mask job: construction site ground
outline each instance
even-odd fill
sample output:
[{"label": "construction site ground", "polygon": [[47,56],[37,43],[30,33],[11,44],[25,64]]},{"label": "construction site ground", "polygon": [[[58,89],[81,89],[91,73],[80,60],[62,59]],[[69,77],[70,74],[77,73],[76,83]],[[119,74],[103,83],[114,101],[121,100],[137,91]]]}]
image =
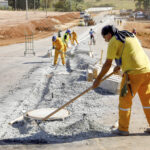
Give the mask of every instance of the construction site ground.
[{"label": "construction site ground", "polygon": [[[93,82],[87,82],[86,75],[87,69],[100,59],[101,55],[101,50],[104,50],[103,59],[103,63],[106,57],[107,45],[101,35],[101,29],[104,25],[111,24],[117,25],[114,21],[115,16],[107,14],[107,12],[97,14],[94,18],[97,25],[93,26],[79,27],[72,23],[77,22],[79,14],[70,20],[61,23],[64,19],[60,20],[54,17],[55,23],[61,21],[54,27],[52,31],[48,27],[40,28],[42,25],[37,28],[34,26],[30,32],[30,30],[26,30],[26,33],[32,33],[31,31],[34,31],[35,36],[34,41],[34,47],[36,55],[28,54],[24,56],[25,45],[24,40],[24,33],[19,34],[13,33],[10,38],[9,34],[1,34],[0,61],[1,66],[0,73],[0,106],[1,110],[0,127],[0,149],[10,150],[22,149],[65,150],[75,149],[90,150],[150,150],[150,136],[143,131],[149,126],[146,121],[138,95],[137,94],[133,100],[132,113],[130,123],[130,136],[117,136],[111,133],[111,127],[118,119],[118,95],[110,92],[101,88],[98,88],[90,91],[71,104],[66,109],[70,112],[70,116],[61,121],[51,121],[41,122],[40,126],[42,129],[32,122],[20,122],[13,125],[9,125],[8,122],[22,115],[25,112],[33,109],[49,107],[59,107],[91,86]],[[51,39],[51,34],[57,35],[56,31],[59,29],[65,29],[70,27],[73,30],[77,32],[78,36],[79,45],[70,46],[68,50],[68,56],[66,56],[66,66],[62,66],[60,58],[56,67],[53,66],[53,57],[48,57],[47,51],[52,48]],[[9,22],[3,19],[3,24],[0,25],[0,33],[10,30],[11,25],[15,29],[15,22],[22,20],[17,18],[15,19],[18,21],[11,21]],[[89,46],[90,39],[89,36],[89,32],[92,27],[96,34],[96,45]],[[45,21],[41,21],[37,12],[36,22],[47,22]],[[149,57],[150,57],[150,50],[143,48]],[[90,51],[93,51],[93,57],[88,56]],[[122,29],[126,22],[124,20],[122,26],[117,26]],[[28,23],[21,16],[24,25]],[[17,24],[17,29],[19,29],[20,23],[19,21]],[[42,19],[46,20],[44,13]],[[7,12],[7,17],[12,13]],[[45,31],[45,28],[49,29],[49,32]],[[29,27],[33,26],[29,23]],[[24,32],[24,28],[20,29]],[[41,30],[34,30],[33,29],[40,29]]]}]

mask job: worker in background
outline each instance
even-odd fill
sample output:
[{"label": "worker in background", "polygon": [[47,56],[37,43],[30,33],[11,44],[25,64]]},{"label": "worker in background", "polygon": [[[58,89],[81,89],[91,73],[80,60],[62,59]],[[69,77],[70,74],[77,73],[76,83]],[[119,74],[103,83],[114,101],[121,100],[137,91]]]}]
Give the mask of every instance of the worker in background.
[{"label": "worker in background", "polygon": [[94,32],[92,28],[91,28],[89,33],[90,35],[90,45],[92,45],[92,42],[95,46],[95,36],[94,38],[95,30]]},{"label": "worker in background", "polygon": [[117,21],[117,25],[120,25],[120,22],[118,18]]},{"label": "worker in background", "polygon": [[136,35],[136,30],[137,29],[133,28],[132,33]]},{"label": "worker in background", "polygon": [[[66,53],[68,46],[69,37],[71,40],[70,34],[71,36],[71,32],[68,28],[62,38],[62,39],[64,46],[64,52]],[[66,56],[66,55],[65,54],[65,56]]]},{"label": "worker in background", "polygon": [[61,39],[55,36],[52,37],[53,49],[55,49],[54,63],[54,67],[57,63],[58,58],[59,54],[61,56],[62,64],[65,65],[65,61],[64,50],[64,45]]},{"label": "worker in background", "polygon": [[66,43],[66,44],[68,48],[68,43],[70,39],[71,42],[71,31],[68,29],[67,29],[63,37],[63,42]]},{"label": "worker in background", "polygon": [[61,32],[63,31],[59,30],[58,33],[58,37],[61,37]]},{"label": "worker in background", "polygon": [[78,45],[77,36],[77,35],[75,31],[74,30],[71,34],[72,40],[71,41],[73,42],[71,42],[74,46],[74,40]]},{"label": "worker in background", "polygon": [[[65,42],[63,42],[64,46],[64,56],[66,56],[66,54],[65,54],[67,50],[67,46]],[[58,33],[58,38],[61,38],[61,32],[63,31],[59,30]]]},{"label": "worker in background", "polygon": [[[71,41],[71,32],[68,28],[65,33],[62,38],[62,39],[64,46],[64,53],[66,53],[68,46],[69,48],[68,44],[69,40]],[[66,54],[65,55],[66,57]]]},{"label": "worker in background", "polygon": [[[134,34],[124,30],[125,31],[120,31],[116,28],[114,26],[108,25],[102,28],[102,35],[106,42],[109,42],[107,51],[107,55],[106,60],[103,66],[101,71],[96,79],[93,84],[93,88],[94,88],[98,87],[101,81],[101,80],[111,67],[113,59],[116,59],[116,63],[117,65],[114,69],[115,72],[119,71],[121,67],[124,74],[123,75],[120,89],[119,102],[119,125],[118,129],[111,131],[115,134],[126,136],[129,135],[129,130],[128,132],[131,112],[132,100],[136,93],[138,93],[142,104],[143,105],[143,109],[147,119],[149,126],[150,124],[150,63],[148,58],[138,41],[138,40]],[[150,133],[150,128],[147,128],[146,132]]]},{"label": "worker in background", "polygon": [[120,18],[120,27],[122,24],[122,20]]}]

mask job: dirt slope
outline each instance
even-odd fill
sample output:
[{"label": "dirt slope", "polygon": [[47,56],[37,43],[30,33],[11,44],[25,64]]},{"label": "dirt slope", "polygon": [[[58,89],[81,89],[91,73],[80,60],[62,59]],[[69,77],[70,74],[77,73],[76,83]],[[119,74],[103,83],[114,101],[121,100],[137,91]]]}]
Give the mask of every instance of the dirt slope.
[{"label": "dirt slope", "polygon": [[124,27],[124,29],[128,30],[132,32],[133,28],[135,28],[137,33],[137,37],[139,38],[141,42],[143,47],[146,48],[150,48],[150,26],[149,21],[130,21],[126,23]]},{"label": "dirt slope", "polygon": [[[25,17],[25,12],[11,12],[1,11],[1,19],[3,20],[0,24],[0,46],[5,45],[17,43],[24,42],[25,35],[31,35],[33,32],[35,40],[36,39],[38,39],[49,36],[54,32],[58,31],[59,30],[63,30],[71,26],[77,25],[76,24],[79,18],[79,14],[78,12],[64,13],[48,13],[47,18],[44,13],[43,15],[41,12],[36,12],[36,14],[32,13],[34,12],[29,12],[29,18],[27,21]],[[39,13],[39,17],[38,15]]]}]

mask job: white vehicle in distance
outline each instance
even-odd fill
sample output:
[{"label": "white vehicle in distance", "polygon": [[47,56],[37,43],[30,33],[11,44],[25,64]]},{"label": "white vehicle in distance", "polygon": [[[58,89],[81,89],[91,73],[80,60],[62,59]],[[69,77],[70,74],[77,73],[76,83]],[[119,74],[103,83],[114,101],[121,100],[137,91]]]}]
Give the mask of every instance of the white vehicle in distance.
[{"label": "white vehicle in distance", "polygon": [[136,12],[134,13],[135,17],[135,19],[142,19],[146,18],[145,14],[141,11]]},{"label": "white vehicle in distance", "polygon": [[84,18],[85,12],[80,12],[80,18]]}]

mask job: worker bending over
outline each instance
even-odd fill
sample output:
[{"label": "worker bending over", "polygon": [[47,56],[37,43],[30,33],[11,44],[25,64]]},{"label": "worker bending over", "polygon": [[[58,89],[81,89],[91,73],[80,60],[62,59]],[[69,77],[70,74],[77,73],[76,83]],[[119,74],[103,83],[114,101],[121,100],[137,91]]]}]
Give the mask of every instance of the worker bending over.
[{"label": "worker bending over", "polygon": [[74,30],[71,34],[72,39],[71,42],[74,46],[74,40],[78,45],[77,36],[77,35],[75,31]]},{"label": "worker bending over", "polygon": [[55,66],[57,64],[58,56],[60,55],[61,56],[62,64],[65,65],[65,61],[64,50],[64,45],[61,39],[62,38],[58,38],[55,36],[52,37],[53,48],[55,48],[54,64]]},{"label": "worker bending over", "polygon": [[[141,46],[138,40],[134,34],[124,30],[125,31],[120,31],[116,28],[114,26],[108,25],[102,28],[102,35],[106,42],[109,42],[107,52],[107,57],[102,69],[97,78],[94,82],[93,84],[93,88],[94,88],[98,87],[101,81],[101,80],[111,67],[113,59],[115,59],[117,65],[114,69],[114,71],[119,71],[121,67],[124,74],[123,75],[121,83],[119,99],[119,125],[118,129],[112,131],[113,133],[126,136],[129,135],[129,130],[128,132],[129,126],[130,116],[131,112],[132,100],[136,93],[139,95],[143,108],[145,114],[149,125],[150,125],[150,63],[148,58]],[[150,128],[147,128],[146,132],[150,133]]]}]

